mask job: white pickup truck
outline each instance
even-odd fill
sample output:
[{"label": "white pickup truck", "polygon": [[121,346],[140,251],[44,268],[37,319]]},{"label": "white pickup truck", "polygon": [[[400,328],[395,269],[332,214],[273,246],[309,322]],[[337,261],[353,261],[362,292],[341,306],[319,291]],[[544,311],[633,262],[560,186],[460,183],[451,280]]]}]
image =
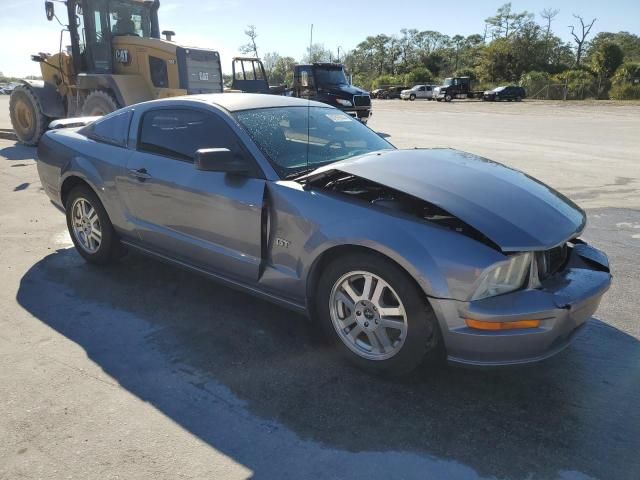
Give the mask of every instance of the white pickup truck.
[{"label": "white pickup truck", "polygon": [[416,85],[410,89],[402,91],[400,95],[400,99],[407,100],[424,99],[433,100],[433,93],[434,85]]}]

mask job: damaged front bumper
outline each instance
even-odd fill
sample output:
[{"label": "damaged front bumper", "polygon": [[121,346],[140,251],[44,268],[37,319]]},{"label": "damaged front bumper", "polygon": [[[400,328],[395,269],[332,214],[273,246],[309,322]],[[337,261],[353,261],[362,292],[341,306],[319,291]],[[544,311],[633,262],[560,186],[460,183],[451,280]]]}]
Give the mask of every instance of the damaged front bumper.
[{"label": "damaged front bumper", "polygon": [[[475,301],[466,302],[446,299],[430,299],[440,324],[449,362],[472,365],[503,365],[529,363],[545,359],[559,352],[568,345],[576,333],[596,311],[603,295],[610,288],[611,278],[606,254],[584,243],[577,243],[570,250],[566,265],[562,270],[546,280],[536,289],[528,289]],[[539,320],[539,326],[534,328],[488,331],[468,328],[466,319],[488,322],[512,322],[526,320]]]}]

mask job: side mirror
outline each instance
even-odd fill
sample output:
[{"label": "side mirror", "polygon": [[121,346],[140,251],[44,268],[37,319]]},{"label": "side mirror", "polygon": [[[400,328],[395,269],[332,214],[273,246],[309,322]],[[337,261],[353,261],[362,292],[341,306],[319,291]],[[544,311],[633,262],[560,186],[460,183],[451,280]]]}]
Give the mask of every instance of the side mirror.
[{"label": "side mirror", "polygon": [[172,41],[172,37],[175,36],[175,31],[165,30],[160,33],[165,36],[165,40],[170,41]]},{"label": "side mirror", "polygon": [[46,17],[48,21],[52,21],[55,16],[54,5],[53,1],[45,1],[45,7]]},{"label": "side mirror", "polygon": [[241,159],[238,155],[225,148],[209,148],[207,149],[200,149],[195,153],[194,165],[197,170],[219,172],[240,175],[246,175],[250,172],[247,163]]}]

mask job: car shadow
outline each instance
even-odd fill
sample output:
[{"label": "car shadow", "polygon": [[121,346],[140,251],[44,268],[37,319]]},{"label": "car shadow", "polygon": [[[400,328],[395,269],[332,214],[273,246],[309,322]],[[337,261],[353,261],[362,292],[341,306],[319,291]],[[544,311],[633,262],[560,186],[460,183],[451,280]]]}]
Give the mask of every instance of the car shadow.
[{"label": "car shadow", "polygon": [[10,146],[6,147],[0,149],[0,157],[4,157],[5,159],[10,161],[19,160],[32,160],[36,158],[36,148],[20,144],[16,142],[15,144]]},{"label": "car shadow", "polygon": [[[252,469],[257,477],[264,476],[264,444],[257,438],[251,448],[237,449],[238,442],[249,442],[247,430],[231,423],[222,435],[218,417],[221,407],[245,410],[266,430],[292,430],[301,441],[313,441],[332,449],[349,452],[401,452],[465,464],[481,475],[502,478],[563,478],[567,471],[599,478],[631,479],[640,469],[638,449],[640,386],[640,344],[635,338],[600,321],[592,319],[570,348],[555,358],[532,367],[485,370],[452,368],[423,369],[408,378],[394,381],[373,377],[349,366],[322,342],[317,341],[314,328],[301,316],[181,270],[134,254],[116,265],[100,268],[85,264],[73,249],[61,249],[37,262],[22,278],[16,300],[31,314],[83,348],[91,359],[128,391],[146,401],[194,435]],[[409,478],[399,465],[397,478]],[[200,392],[195,408],[194,391]]]}]

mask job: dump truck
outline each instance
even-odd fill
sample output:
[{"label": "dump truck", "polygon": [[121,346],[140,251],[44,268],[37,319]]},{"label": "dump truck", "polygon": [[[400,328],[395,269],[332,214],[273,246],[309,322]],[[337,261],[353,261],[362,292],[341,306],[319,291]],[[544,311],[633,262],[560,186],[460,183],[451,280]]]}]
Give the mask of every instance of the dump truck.
[{"label": "dump truck", "polygon": [[[172,41],[175,32],[163,31],[160,38],[158,19],[159,0],[66,0],[63,5],[65,18],[63,32],[68,30],[71,42],[69,47],[54,54],[41,53],[32,56],[32,60],[39,62],[43,80],[25,80],[12,92],[10,102],[10,118],[17,137],[23,143],[35,146],[51,120],[70,117],[102,115],[131,104],[159,98],[191,94],[223,92],[223,84],[220,57],[216,50],[181,46]],[[45,1],[45,12],[48,20],[59,19],[52,1]]]}]

